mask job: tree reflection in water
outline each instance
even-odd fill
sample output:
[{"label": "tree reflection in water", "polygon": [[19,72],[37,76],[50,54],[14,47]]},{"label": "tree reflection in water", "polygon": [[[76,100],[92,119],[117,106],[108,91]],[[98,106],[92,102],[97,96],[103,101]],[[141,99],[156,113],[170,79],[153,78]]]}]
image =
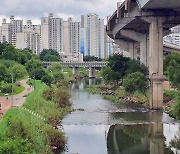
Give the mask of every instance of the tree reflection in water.
[{"label": "tree reflection in water", "polygon": [[145,124],[125,125],[112,125],[109,130],[107,140],[107,144],[108,154],[131,154],[129,153],[138,154],[171,154],[173,153],[170,148],[166,147],[165,144],[165,138],[163,134],[163,124],[155,123],[157,124]]}]

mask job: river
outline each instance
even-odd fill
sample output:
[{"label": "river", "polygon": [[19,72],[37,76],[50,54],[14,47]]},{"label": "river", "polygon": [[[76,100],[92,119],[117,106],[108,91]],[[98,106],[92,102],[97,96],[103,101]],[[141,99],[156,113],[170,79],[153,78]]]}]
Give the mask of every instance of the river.
[{"label": "river", "polygon": [[74,83],[70,89],[71,97],[75,111],[65,116],[62,122],[63,128],[68,138],[66,150],[62,153],[67,154],[125,154],[169,154],[174,153],[180,154],[180,123],[172,118],[171,118],[166,114],[159,111],[150,111],[142,107],[136,105],[126,104],[115,104],[103,99],[101,95],[93,95],[85,91],[85,87],[89,84],[96,84],[97,80],[89,79],[91,80],[84,80]]}]

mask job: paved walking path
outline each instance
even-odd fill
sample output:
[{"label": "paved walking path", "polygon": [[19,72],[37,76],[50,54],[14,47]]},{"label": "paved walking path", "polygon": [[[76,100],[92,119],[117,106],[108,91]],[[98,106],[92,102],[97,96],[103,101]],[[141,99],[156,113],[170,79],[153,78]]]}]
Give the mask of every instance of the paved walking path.
[{"label": "paved walking path", "polygon": [[25,87],[25,90],[19,94],[13,96],[13,103],[12,100],[12,96],[8,96],[8,100],[6,96],[0,96],[0,100],[1,106],[0,114],[4,114],[12,107],[21,107],[25,101],[26,100],[26,96],[25,98],[24,96],[30,93],[34,90],[34,88],[29,86],[26,82],[29,80],[27,79],[22,80],[20,81],[20,85]]}]

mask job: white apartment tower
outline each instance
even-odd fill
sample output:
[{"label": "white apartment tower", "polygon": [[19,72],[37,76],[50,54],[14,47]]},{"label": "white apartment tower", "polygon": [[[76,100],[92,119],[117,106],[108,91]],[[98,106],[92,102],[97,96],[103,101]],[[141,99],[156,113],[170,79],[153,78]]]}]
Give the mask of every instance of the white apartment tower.
[{"label": "white apartment tower", "polygon": [[42,50],[45,49],[53,49],[60,53],[61,52],[63,52],[63,19],[61,18],[54,18],[52,12],[51,14],[50,12],[49,17],[42,17],[41,20],[41,28],[42,46]]},{"label": "white apartment tower", "polygon": [[[97,57],[102,58],[106,57],[105,56],[104,51],[104,33],[105,35],[104,28],[104,19],[99,18],[98,15],[94,14],[90,14],[86,15],[82,15],[81,18],[81,31],[83,32],[81,36],[82,37],[84,38],[84,55],[88,55]],[[83,40],[80,41],[83,42]]]},{"label": "white apartment tower", "polygon": [[63,42],[64,47],[64,51],[63,52],[67,54],[79,54],[80,52],[80,22],[73,22],[71,17],[70,19],[69,17],[68,21],[64,21],[63,28],[64,44]]},{"label": "white apartment tower", "polygon": [[33,25],[31,21],[32,20],[27,20],[27,22],[25,26],[24,24],[23,31],[24,32],[17,32],[16,35],[16,47],[20,49],[28,48],[31,49],[34,54],[39,54],[41,50],[40,45],[41,47],[41,40],[40,29],[40,25]]},{"label": "white apartment tower", "polygon": [[4,20],[3,18],[1,29],[1,42],[10,42],[10,23],[7,23],[5,18]]},{"label": "white apartment tower", "polygon": [[16,35],[18,33],[23,32],[23,20],[14,20],[14,16],[11,16],[10,19],[10,36],[9,43],[10,43],[16,47],[16,38],[17,40]]},{"label": "white apartment tower", "polygon": [[16,48],[16,35],[18,32],[22,32],[23,30],[23,20],[14,20],[14,16],[11,16],[10,19],[10,23],[8,23],[7,24],[6,19],[3,19],[1,30],[1,42],[8,42],[15,46]]}]

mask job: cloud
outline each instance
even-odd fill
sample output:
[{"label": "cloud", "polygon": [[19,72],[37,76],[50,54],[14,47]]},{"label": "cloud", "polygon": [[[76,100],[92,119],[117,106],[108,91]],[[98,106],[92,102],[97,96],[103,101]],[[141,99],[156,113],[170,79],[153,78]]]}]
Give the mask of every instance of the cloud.
[{"label": "cloud", "polygon": [[83,15],[90,13],[94,13],[98,14],[101,18],[106,18],[107,15],[111,14],[115,11],[116,7],[117,0],[66,0],[1,0],[0,11],[0,15],[9,18],[10,15],[18,16],[24,19],[29,19],[37,21],[35,22],[40,21],[40,17],[46,16],[50,13],[53,13],[55,17],[56,16],[60,16],[66,20],[67,20],[68,17],[73,17],[75,21],[78,20],[80,21],[80,16]]}]

